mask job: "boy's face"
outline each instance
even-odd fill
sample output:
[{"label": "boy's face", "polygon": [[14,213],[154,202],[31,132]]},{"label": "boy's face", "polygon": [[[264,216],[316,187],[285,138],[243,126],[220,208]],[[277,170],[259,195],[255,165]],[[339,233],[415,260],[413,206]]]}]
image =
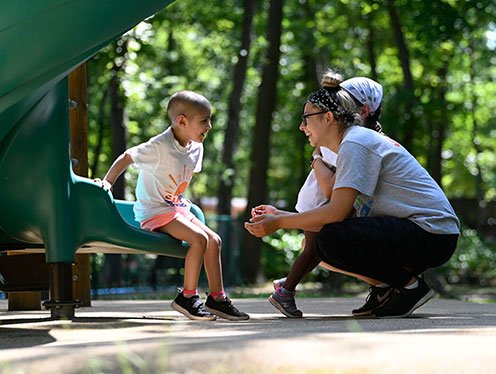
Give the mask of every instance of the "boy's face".
[{"label": "boy's face", "polygon": [[187,116],[187,122],[185,128],[189,140],[201,143],[203,142],[207,134],[212,127],[211,122],[211,110],[204,110],[196,113],[192,115]]}]

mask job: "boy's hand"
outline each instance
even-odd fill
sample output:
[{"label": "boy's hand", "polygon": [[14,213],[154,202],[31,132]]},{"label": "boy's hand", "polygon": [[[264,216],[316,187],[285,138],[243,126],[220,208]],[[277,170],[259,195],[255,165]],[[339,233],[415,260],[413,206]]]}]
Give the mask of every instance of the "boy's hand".
[{"label": "boy's hand", "polygon": [[112,188],[112,184],[106,180],[102,180],[98,178],[95,178],[93,181],[100,185],[102,187],[106,190],[110,191]]},{"label": "boy's hand", "polygon": [[282,213],[281,211],[273,206],[269,205],[260,205],[251,209],[251,214],[252,218],[255,217],[265,214],[267,214],[278,215]]}]

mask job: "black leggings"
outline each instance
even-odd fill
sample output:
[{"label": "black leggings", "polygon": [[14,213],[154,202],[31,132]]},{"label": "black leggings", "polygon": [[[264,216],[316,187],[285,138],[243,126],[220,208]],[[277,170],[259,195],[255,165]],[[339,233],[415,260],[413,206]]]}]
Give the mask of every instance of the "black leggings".
[{"label": "black leggings", "polygon": [[317,236],[316,253],[322,261],[341,270],[365,276],[397,287],[401,287],[408,283],[413,275],[417,275],[430,268],[439,266],[449,260],[455,250],[458,237],[457,234],[446,235],[429,233],[421,228],[410,220],[391,217],[363,217],[359,218],[350,218],[338,223],[334,223],[324,226]]}]

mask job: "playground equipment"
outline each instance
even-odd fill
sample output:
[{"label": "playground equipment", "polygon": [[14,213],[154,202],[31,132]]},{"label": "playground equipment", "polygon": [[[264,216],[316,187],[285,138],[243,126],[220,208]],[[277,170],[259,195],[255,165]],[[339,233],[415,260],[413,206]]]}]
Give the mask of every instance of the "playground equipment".
[{"label": "playground equipment", "polygon": [[[30,249],[44,248],[49,269],[49,283],[50,299],[44,306],[50,308],[52,318],[72,318],[77,304],[72,295],[71,267],[77,250],[105,250],[101,242],[120,247],[184,258],[185,250],[181,242],[165,235],[141,230],[132,217],[132,203],[114,200],[111,194],[88,179],[76,176],[72,171],[69,153],[69,118],[67,76],[69,72],[140,21],[167,6],[172,0],[34,0],[27,2],[15,0],[3,0],[0,4],[0,250]],[[195,207],[194,212],[200,219],[204,219],[202,211]]]}]

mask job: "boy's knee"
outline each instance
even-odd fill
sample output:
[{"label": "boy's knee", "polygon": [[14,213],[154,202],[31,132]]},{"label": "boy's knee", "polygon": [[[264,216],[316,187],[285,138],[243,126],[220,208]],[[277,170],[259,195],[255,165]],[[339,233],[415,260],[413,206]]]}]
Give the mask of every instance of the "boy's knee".
[{"label": "boy's knee", "polygon": [[207,248],[207,247],[209,243],[209,239],[208,235],[205,232],[199,231],[192,236],[191,240],[191,244],[200,246],[202,248]]},{"label": "boy's knee", "polygon": [[210,243],[214,246],[220,251],[222,247],[222,240],[220,236],[218,234],[214,233],[209,237],[209,243]]}]

